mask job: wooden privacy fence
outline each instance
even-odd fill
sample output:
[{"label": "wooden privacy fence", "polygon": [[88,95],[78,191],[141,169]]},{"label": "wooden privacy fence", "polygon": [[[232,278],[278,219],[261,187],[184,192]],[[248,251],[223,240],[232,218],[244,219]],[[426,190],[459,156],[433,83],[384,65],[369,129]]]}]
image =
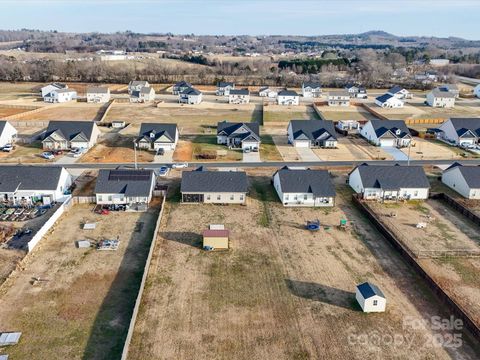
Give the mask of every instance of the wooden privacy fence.
[{"label": "wooden privacy fence", "polygon": [[402,257],[426,283],[432,291],[436,294],[438,298],[448,309],[454,316],[461,319],[465,327],[472,335],[476,341],[480,341],[480,328],[475,322],[459,304],[445,292],[439,284],[427,273],[408,249],[403,245],[389,228],[382,223],[374,212],[363,202],[355,195],[353,195],[352,200],[355,206],[367,216],[367,217],[377,229],[392,246]]},{"label": "wooden privacy fence", "polygon": [[13,120],[22,119],[23,117],[30,116],[30,115],[50,109],[63,106],[66,103],[54,103],[56,104],[51,104],[44,106],[35,108],[35,109],[28,111],[8,116],[3,118],[5,120]]},{"label": "wooden privacy fence", "polygon": [[435,194],[432,194],[431,198],[439,199],[444,201],[455,210],[459,212],[477,225],[480,226],[480,216],[475,213],[459,202],[450,196],[444,193],[439,193]]},{"label": "wooden privacy fence", "polygon": [[96,197],[94,196],[74,196],[72,199],[73,204],[89,204],[96,203]]}]

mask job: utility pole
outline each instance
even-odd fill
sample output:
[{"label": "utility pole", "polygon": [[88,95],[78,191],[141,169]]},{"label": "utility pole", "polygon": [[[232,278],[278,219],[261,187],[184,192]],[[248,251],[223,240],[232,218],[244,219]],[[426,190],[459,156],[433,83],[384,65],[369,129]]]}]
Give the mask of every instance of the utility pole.
[{"label": "utility pole", "polygon": [[137,159],[136,146],[137,148],[135,140],[133,140],[134,154],[134,167],[136,171],[137,169]]},{"label": "utility pole", "polygon": [[408,155],[407,166],[410,166],[410,155],[411,149],[412,139],[410,139],[408,149]]}]

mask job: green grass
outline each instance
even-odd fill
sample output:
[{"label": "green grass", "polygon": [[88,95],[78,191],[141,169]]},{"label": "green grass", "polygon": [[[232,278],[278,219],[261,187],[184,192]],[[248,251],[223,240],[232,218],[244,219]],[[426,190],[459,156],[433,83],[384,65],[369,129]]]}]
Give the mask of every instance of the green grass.
[{"label": "green grass", "polygon": [[463,283],[468,286],[473,286],[477,287],[480,286],[480,283],[478,275],[478,271],[475,267],[470,264],[469,259],[465,259],[453,257],[446,257],[444,258],[436,259],[435,261],[441,264],[448,265],[452,266],[455,271],[461,278]]},{"label": "green grass", "polygon": [[263,205],[262,211],[258,218],[258,225],[265,227],[269,227],[271,222],[271,217],[268,206],[268,202],[273,202],[277,201],[277,195],[269,181],[255,180],[251,183],[254,190],[253,196],[262,201]]},{"label": "green grass", "polygon": [[225,145],[221,145],[217,144],[217,139],[216,135],[199,135],[194,137],[192,141],[193,147],[193,159],[196,160],[196,155],[203,154],[211,154],[216,155],[218,150],[227,152],[227,156],[217,156],[217,159],[220,159],[232,161],[241,161],[243,158],[243,153],[239,150],[229,150]]},{"label": "green grass", "polygon": [[276,146],[271,135],[262,135],[261,138],[260,154],[263,161],[280,161],[283,159]]}]

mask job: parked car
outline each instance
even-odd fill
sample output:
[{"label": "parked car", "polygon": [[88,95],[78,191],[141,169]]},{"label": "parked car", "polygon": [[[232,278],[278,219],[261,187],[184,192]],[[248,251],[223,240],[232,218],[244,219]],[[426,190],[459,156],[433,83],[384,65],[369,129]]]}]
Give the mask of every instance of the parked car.
[{"label": "parked car", "polygon": [[169,168],[166,166],[161,166],[159,170],[159,176],[167,176],[168,172],[169,172]]},{"label": "parked car", "polygon": [[257,147],[253,147],[252,150],[254,152],[259,152],[259,148]]},{"label": "parked car", "polygon": [[6,144],[2,149],[3,152],[9,152],[13,150],[14,148],[12,144]]},{"label": "parked car", "polygon": [[63,151],[61,150],[53,150],[52,153],[53,154],[56,156],[64,154],[63,153]]},{"label": "parked car", "polygon": [[250,148],[246,148],[242,151],[245,153],[250,153],[251,151],[251,149]]},{"label": "parked car", "polygon": [[70,152],[71,156],[75,157],[76,158],[81,156],[86,150],[82,148],[75,148],[77,149],[72,149]]},{"label": "parked car", "polygon": [[188,167],[188,163],[176,163],[172,165],[172,168],[177,169],[183,168],[187,168]]},{"label": "parked car", "polygon": [[159,150],[158,148],[156,154],[162,156],[165,154],[165,150],[163,148],[159,148]]},{"label": "parked car", "polygon": [[56,157],[50,152],[43,152],[41,155],[42,158],[49,160],[53,159]]}]

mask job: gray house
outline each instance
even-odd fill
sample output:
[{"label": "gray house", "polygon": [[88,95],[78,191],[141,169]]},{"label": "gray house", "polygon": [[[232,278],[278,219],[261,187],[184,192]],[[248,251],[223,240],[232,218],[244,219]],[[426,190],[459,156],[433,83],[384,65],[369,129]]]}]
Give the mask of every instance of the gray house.
[{"label": "gray house", "polygon": [[254,150],[258,150],[261,142],[259,131],[259,123],[235,123],[224,121],[217,124],[217,143],[225,145],[232,148],[240,148],[243,150],[247,149]]},{"label": "gray house", "polygon": [[235,84],[232,82],[219,82],[217,85],[216,95],[219,96],[227,96],[230,94],[230,90],[236,89],[235,88]]},{"label": "gray house", "polygon": [[182,203],[202,203],[225,204],[245,204],[248,187],[247,174],[242,171],[210,171],[201,167],[193,171],[183,171],[182,175],[181,185]]},{"label": "gray house", "polygon": [[50,121],[42,141],[43,150],[64,150],[76,148],[88,149],[94,146],[100,134],[100,131],[97,126],[93,121]]},{"label": "gray house", "polygon": [[148,150],[152,150],[156,151],[161,148],[165,150],[175,150],[178,141],[179,135],[177,124],[157,123],[142,123],[140,129],[139,136],[136,140],[137,148]]},{"label": "gray house", "polygon": [[173,85],[172,89],[172,93],[173,95],[177,95],[189,88],[193,88],[193,85],[190,83],[182,80],[174,85]]},{"label": "gray house", "polygon": [[316,120],[291,120],[288,126],[287,133],[288,131],[288,142],[296,147],[307,147],[312,148],[316,147],[331,148],[335,148],[337,145],[337,141],[335,129],[332,121]]}]

